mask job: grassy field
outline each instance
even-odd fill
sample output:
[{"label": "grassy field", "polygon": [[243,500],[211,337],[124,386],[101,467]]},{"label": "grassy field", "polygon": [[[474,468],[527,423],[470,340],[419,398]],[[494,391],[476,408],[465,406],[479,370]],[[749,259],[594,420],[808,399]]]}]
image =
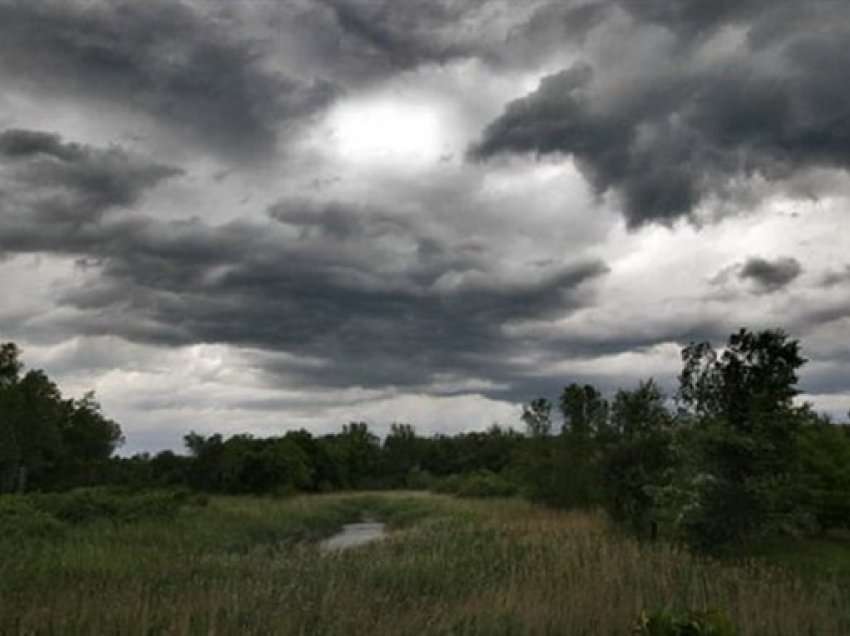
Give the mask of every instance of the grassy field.
[{"label": "grassy field", "polygon": [[[462,500],[441,496],[397,493],[299,497],[291,499],[213,498],[206,507],[189,506],[172,520],[144,519],[119,525],[105,520],[73,526],[54,536],[0,540],[0,634],[262,634],[395,635],[412,634],[629,634],[639,610],[664,607],[723,608],[745,635],[850,634],[850,600],[846,588],[828,576],[802,578],[762,561],[733,565],[703,561],[666,545],[642,546],[611,530],[600,515],[554,512],[517,500]],[[341,524],[359,519],[363,512],[387,522],[392,530],[389,539],[342,553],[320,554],[315,541],[334,532]]]}]

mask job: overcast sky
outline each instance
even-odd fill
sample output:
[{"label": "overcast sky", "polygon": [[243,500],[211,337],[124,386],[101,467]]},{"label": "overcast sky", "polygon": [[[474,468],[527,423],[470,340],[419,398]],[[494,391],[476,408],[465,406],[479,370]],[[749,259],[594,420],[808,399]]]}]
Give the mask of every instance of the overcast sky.
[{"label": "overcast sky", "polygon": [[120,422],[128,439],[124,452],[178,448],[186,431],[271,434],[302,426],[321,434],[362,418],[382,433],[393,420],[411,422],[423,433],[480,429],[494,422],[518,426],[519,404],[577,380],[609,391],[651,376],[672,392],[684,343],[705,338],[719,344],[738,327],[780,327],[801,340],[808,362],[801,384],[818,409],[842,416],[850,407],[850,94],[850,4],[845,0],[527,0],[0,0],[0,339],[19,343],[28,367],[44,368],[70,397],[94,388],[107,414]]}]

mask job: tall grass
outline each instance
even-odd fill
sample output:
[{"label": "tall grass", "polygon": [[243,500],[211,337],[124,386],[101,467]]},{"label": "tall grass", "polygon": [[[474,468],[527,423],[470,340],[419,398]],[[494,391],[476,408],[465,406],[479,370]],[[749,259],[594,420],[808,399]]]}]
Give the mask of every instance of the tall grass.
[{"label": "tall grass", "polygon": [[[735,566],[702,560],[668,545],[641,545],[611,530],[600,514],[558,513],[516,500],[460,500],[438,496],[387,494],[382,495],[335,495],[278,500],[216,498],[205,508],[188,508],[171,521],[142,519],[132,524],[93,524],[73,528],[58,537],[36,538],[13,545],[0,541],[0,633],[123,634],[293,634],[345,635],[452,634],[629,634],[632,622],[642,608],[723,608],[746,635],[850,634],[850,596],[829,580],[802,582],[790,573],[753,562]],[[394,530],[386,540],[341,553],[320,554],[314,540],[332,533],[340,524],[355,520],[364,512],[388,521]]]}]

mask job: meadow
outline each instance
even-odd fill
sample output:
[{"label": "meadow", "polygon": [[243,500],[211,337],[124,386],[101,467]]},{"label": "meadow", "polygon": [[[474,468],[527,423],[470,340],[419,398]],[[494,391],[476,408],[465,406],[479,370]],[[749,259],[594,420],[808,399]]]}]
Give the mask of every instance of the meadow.
[{"label": "meadow", "polygon": [[[45,532],[7,536],[0,544],[0,634],[368,634],[374,636],[408,634],[631,634],[640,610],[720,608],[743,635],[850,634],[850,593],[839,575],[805,576],[767,560],[718,561],[701,558],[666,543],[639,543],[609,525],[602,513],[566,512],[543,508],[519,499],[464,499],[420,493],[395,492],[306,496],[289,498],[219,497],[191,500],[173,514],[125,519],[93,518],[80,523],[60,524]],[[322,554],[316,542],[365,514],[388,523],[389,538],[345,552]]]}]

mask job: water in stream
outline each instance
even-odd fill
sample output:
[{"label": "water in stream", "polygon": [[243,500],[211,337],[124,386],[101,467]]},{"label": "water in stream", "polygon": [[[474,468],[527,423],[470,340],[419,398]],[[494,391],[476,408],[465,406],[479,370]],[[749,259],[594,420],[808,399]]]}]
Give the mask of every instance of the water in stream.
[{"label": "water in stream", "polygon": [[344,525],[341,531],[325,540],[321,542],[320,546],[321,550],[326,552],[351,548],[371,542],[383,538],[386,534],[384,523],[367,521],[365,522],[349,524]]}]

